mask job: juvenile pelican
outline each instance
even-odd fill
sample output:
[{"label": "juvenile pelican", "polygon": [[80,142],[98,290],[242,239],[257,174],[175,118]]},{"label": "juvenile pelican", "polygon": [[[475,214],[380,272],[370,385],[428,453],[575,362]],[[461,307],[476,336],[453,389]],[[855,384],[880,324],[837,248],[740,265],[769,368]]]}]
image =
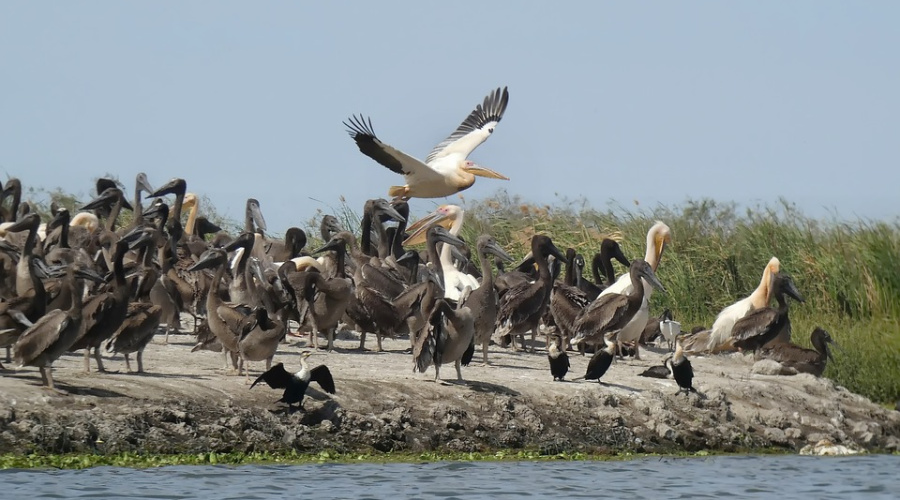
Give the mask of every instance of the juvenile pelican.
[{"label": "juvenile pelican", "polygon": [[[669,226],[658,220],[648,231],[646,243],[647,247],[644,260],[650,267],[655,274],[666,246],[671,242],[671,232]],[[648,282],[644,278],[644,295],[640,308],[629,323],[623,327],[617,338],[618,343],[635,341],[639,339],[649,317],[649,302],[652,292],[652,287],[648,286]],[[633,286],[629,273],[622,276],[614,283],[601,292],[597,300],[608,294],[628,294]],[[640,359],[637,343],[635,343],[635,359]]]},{"label": "juvenile pelican", "polygon": [[709,352],[715,352],[723,350],[733,350],[732,341],[732,330],[736,322],[754,310],[767,307],[771,300],[772,288],[772,277],[780,271],[780,262],[776,257],[772,257],[764,269],[761,280],[757,288],[748,296],[724,308],[717,316],[713,324],[706,348]]},{"label": "juvenile pelican", "polygon": [[812,333],[810,339],[814,349],[808,349],[792,343],[777,343],[764,347],[760,351],[760,357],[776,360],[786,367],[792,368],[798,372],[809,373],[817,377],[821,376],[825,369],[827,361],[832,358],[828,345],[830,343],[839,349],[842,349],[832,338],[828,332],[817,326]]},{"label": "juvenile pelican", "polygon": [[476,176],[507,180],[508,178],[494,171],[467,160],[468,155],[491,135],[505,112],[509,98],[508,89],[497,89],[486,96],[482,104],[478,105],[449,137],[440,143],[429,153],[424,162],[380,141],[375,134],[370,119],[353,115],[344,125],[362,153],[395,172],[404,175],[407,184],[403,186],[392,186],[388,192],[391,197],[413,198],[435,198],[448,196],[472,186]]}]

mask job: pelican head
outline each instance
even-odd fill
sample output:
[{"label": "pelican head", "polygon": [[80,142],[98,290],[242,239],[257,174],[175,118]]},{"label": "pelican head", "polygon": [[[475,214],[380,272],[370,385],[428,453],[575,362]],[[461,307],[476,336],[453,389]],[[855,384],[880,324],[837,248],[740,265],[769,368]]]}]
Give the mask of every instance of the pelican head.
[{"label": "pelican head", "polygon": [[632,263],[630,269],[633,281],[636,276],[644,279],[654,288],[664,293],[667,292],[655,274],[652,267],[649,263],[641,259],[635,259]]},{"label": "pelican head", "polygon": [[658,266],[662,255],[667,245],[671,243],[672,238],[670,229],[664,222],[658,221],[650,229],[647,236],[647,256],[646,260],[650,263],[654,271]]},{"label": "pelican head", "polygon": [[182,207],[186,209],[192,208],[198,204],[199,200],[196,194],[192,193],[186,193],[183,200]]},{"label": "pelican head", "polygon": [[460,166],[460,170],[469,174],[483,177],[504,180],[509,180],[509,178],[497,172],[487,168],[469,160],[462,160]]},{"label": "pelican head", "polygon": [[423,217],[407,228],[407,232],[411,235],[403,242],[404,246],[414,245],[424,243],[427,230],[434,225],[439,225],[447,229],[453,229],[456,221],[460,221],[464,212],[462,208],[456,205],[448,204],[440,206],[433,212]]}]

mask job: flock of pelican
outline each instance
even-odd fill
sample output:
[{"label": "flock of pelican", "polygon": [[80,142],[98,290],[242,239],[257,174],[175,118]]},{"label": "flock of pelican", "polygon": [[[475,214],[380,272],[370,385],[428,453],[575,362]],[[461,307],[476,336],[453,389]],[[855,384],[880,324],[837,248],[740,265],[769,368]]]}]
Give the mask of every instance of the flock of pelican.
[{"label": "flock of pelican", "polygon": [[[560,250],[547,235],[534,235],[525,261],[507,270],[512,258],[488,233],[477,237],[473,249],[459,236],[466,216],[462,207],[447,204],[410,224],[409,197],[443,197],[472,186],[476,175],[499,179],[507,177],[468,160],[469,154],[492,134],[509,104],[507,88],[491,91],[454,132],[421,161],[382,142],[375,136],[370,119],[355,115],[345,125],[361,152],[406,178],[406,185],[390,187],[391,200],[373,199],[364,204],[360,234],[354,234],[329,215],[321,219],[321,248],[307,249],[308,235],[298,227],[287,228],[282,239],[270,236],[257,199],[247,199],[243,233],[231,236],[199,215],[199,202],[183,179],[174,179],[155,190],[144,173],[136,177],[132,202],[114,180],[98,179],[96,197],[74,214],[53,203],[51,220],[44,221],[23,198],[20,181],[9,178],[0,194],[0,347],[6,347],[6,362],[39,368],[46,388],[54,389],[51,366],[63,353],[83,351],[85,372],[90,370],[92,353],[98,371],[104,371],[103,352],[123,355],[131,372],[130,354],[136,356],[138,373],[144,370],[141,354],[164,324],[166,335],[181,328],[181,314],[193,315],[197,348],[223,351],[226,369],[249,377],[249,362],[266,362],[266,371],[255,380],[286,391],[281,401],[300,404],[311,379],[333,394],[334,379],[325,367],[310,369],[303,354],[301,370],[293,375],[272,360],[287,335],[310,335],[310,348],[333,350],[336,331],[346,327],[359,332],[359,349],[366,349],[366,334],[375,334],[379,352],[385,337],[409,336],[412,368],[422,373],[432,366],[437,379],[441,365],[454,365],[458,381],[478,346],[487,365],[490,343],[518,351],[536,351],[543,334],[553,380],[564,380],[569,368],[568,351],[593,352],[584,379],[600,381],[618,355],[640,360],[640,348],[660,336],[674,345],[661,367],[650,367],[646,376],[673,377],[681,390],[692,391],[693,369],[685,353],[712,353],[740,349],[767,357],[799,371],[821,374],[829,355],[830,335],[820,328],[813,332],[814,351],[790,343],[789,298],[804,300],[775,257],[766,265],[758,289],[720,313],[710,330],[680,334],[669,311],[659,318],[649,315],[653,291],[666,292],[657,272],[672,235],[668,225],[658,221],[648,229],[644,258],[628,260],[615,240],[604,239],[590,266],[591,279],[584,276],[585,258],[575,249]],[[627,269],[616,278],[613,261]]]}]

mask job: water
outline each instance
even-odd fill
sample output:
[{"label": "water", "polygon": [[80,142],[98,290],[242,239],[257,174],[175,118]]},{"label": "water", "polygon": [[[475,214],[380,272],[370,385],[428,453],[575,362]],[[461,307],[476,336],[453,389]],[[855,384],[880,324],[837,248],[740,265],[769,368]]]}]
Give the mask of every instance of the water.
[{"label": "water", "polygon": [[476,499],[518,498],[716,498],[728,496],[736,498],[836,498],[900,498],[900,456],[876,455],[855,457],[757,456],[694,458],[656,458],[609,462],[446,462],[415,464],[331,464],[292,466],[187,466],[137,470],[107,467],[78,470],[0,470],[0,498],[134,498],[179,499],[205,498],[246,500],[298,498],[397,499],[405,498]]}]

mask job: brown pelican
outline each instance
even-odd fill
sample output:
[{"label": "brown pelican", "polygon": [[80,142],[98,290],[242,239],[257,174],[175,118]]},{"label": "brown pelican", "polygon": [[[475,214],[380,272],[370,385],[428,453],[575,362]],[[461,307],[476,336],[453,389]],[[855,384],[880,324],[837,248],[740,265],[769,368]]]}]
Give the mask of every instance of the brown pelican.
[{"label": "brown pelican", "polygon": [[698,392],[692,387],[692,382],[694,374],[690,361],[684,354],[684,347],[682,341],[683,337],[679,335],[676,339],[676,347],[674,353],[665,357],[663,364],[668,363],[672,374],[679,388],[676,394],[677,395],[684,391],[686,395],[691,392]]},{"label": "brown pelican", "polygon": [[361,152],[393,171],[404,176],[407,184],[403,186],[392,186],[388,193],[393,197],[412,198],[437,198],[451,195],[473,185],[476,176],[507,180],[508,178],[494,171],[467,160],[468,155],[491,135],[505,112],[509,100],[508,90],[499,88],[487,95],[482,104],[477,106],[452,134],[433,149],[424,162],[380,141],[375,135],[370,119],[354,116],[344,123]]},{"label": "brown pelican", "polygon": [[570,367],[568,356],[565,350],[566,343],[560,335],[554,335],[550,337],[548,345],[548,358],[550,366],[550,370],[554,381],[563,381]]},{"label": "brown pelican", "polygon": [[435,369],[435,380],[439,380],[439,369],[442,364],[454,363],[458,381],[462,381],[461,364],[469,364],[464,358],[467,351],[474,349],[474,319],[471,309],[461,300],[456,310],[444,299],[437,299],[431,309],[428,322],[427,331],[418,337],[413,352],[413,356],[416,369],[423,374],[429,366],[433,365]]},{"label": "brown pelican", "polygon": [[159,325],[162,314],[162,307],[146,302],[132,302],[128,304],[126,318],[106,344],[105,348],[108,353],[120,353],[124,355],[127,371],[132,372],[130,361],[130,354],[136,353],[137,365],[137,373],[144,373],[142,357],[144,350],[152,339]]},{"label": "brown pelican", "polygon": [[[19,206],[21,202],[22,192],[22,188],[21,181],[17,178],[9,178],[0,194],[0,222],[15,222],[19,211]],[[12,201],[8,210],[3,204],[6,198],[11,195]]]},{"label": "brown pelican", "polygon": [[842,349],[832,338],[828,332],[820,327],[816,327],[811,334],[810,340],[814,349],[805,348],[792,343],[772,343],[760,349],[759,353],[760,357],[775,360],[785,366],[793,369],[800,373],[809,373],[817,377],[821,376],[825,369],[827,361],[833,359],[828,346],[829,342],[839,349]]},{"label": "brown pelican", "polygon": [[46,313],[47,295],[41,278],[47,276],[40,258],[32,255],[29,259],[29,272],[32,279],[32,288],[24,295],[16,296],[8,300],[0,301],[0,347],[6,347],[7,355],[5,360],[9,363],[11,346],[15,343],[23,332]]},{"label": "brown pelican", "polygon": [[271,363],[279,345],[285,337],[285,324],[278,319],[270,318],[265,308],[256,306],[244,319],[245,324],[241,328],[241,337],[238,342],[238,349],[239,361],[238,370],[239,374],[243,370],[249,383],[249,370],[247,366],[248,361],[266,361],[266,370],[270,369]]},{"label": "brown pelican", "polygon": [[[302,319],[306,313],[310,315],[314,329],[311,333],[313,347],[318,349],[318,334],[324,334],[327,339],[327,350],[332,351],[335,333],[340,321],[345,313],[353,295],[352,281],[340,275],[328,279],[315,269],[306,271],[291,273],[287,274],[287,280],[294,292],[297,302],[296,306]],[[340,256],[338,262],[343,260]]]},{"label": "brown pelican", "polygon": [[503,335],[520,336],[523,351],[525,347],[524,333],[530,330],[532,343],[531,350],[535,350],[535,340],[539,322],[549,303],[551,290],[553,283],[548,260],[549,255],[563,261],[564,256],[547,235],[533,235],[531,242],[531,250],[539,270],[539,280],[530,283],[526,282],[509,289],[500,299],[497,323],[496,334]]},{"label": "brown pelican", "polygon": [[[622,331],[617,336],[617,342],[635,342],[635,359],[640,359],[639,350],[637,343],[649,317],[649,302],[653,289],[645,284],[643,300],[637,312],[629,323],[622,327]],[[647,246],[644,260],[648,263],[651,269],[655,272],[658,267],[663,253],[666,247],[671,241],[671,232],[668,226],[658,220],[650,229],[647,234],[646,245]],[[628,275],[623,275],[615,282],[602,291],[597,300],[608,294],[622,294],[629,293],[633,283]]]},{"label": "brown pelican", "polygon": [[[90,350],[93,349],[98,371],[105,372],[100,352],[100,346],[116,332],[121,327],[127,316],[130,291],[126,279],[123,266],[123,258],[128,249],[129,242],[123,239],[116,242],[113,260],[113,279],[112,290],[99,293],[91,297],[84,303],[83,310],[82,332],[70,348],[71,352],[84,349],[84,373],[90,372]],[[106,233],[103,238],[109,240],[114,233]]]},{"label": "brown pelican", "polygon": [[706,351],[715,352],[725,350],[733,350],[732,341],[732,330],[736,322],[754,310],[767,307],[771,300],[772,288],[772,277],[780,271],[780,262],[776,257],[772,257],[764,268],[760,282],[756,289],[748,296],[724,308],[717,316],[713,324],[706,346]]},{"label": "brown pelican", "polygon": [[762,347],[776,339],[790,339],[791,329],[788,302],[786,296],[790,296],[801,303],[805,301],[795,286],[791,277],[785,273],[779,272],[772,277],[772,292],[778,304],[778,308],[768,307],[756,309],[736,321],[732,330],[733,344],[737,349],[758,351]]},{"label": "brown pelican", "polygon": [[554,282],[551,295],[549,310],[563,340],[563,351],[567,348],[573,335],[575,322],[582,312],[590,303],[589,299],[584,290],[574,285],[578,280],[578,274],[576,262],[580,257],[573,248],[566,248],[566,270],[564,283]]},{"label": "brown pelican", "polygon": [[64,286],[70,289],[72,300],[71,307],[66,311],[54,309],[43,316],[23,333],[14,346],[14,361],[19,366],[34,366],[40,369],[44,387],[55,391],[52,375],[52,363],[68,350],[78,337],[81,331],[82,315],[82,302],[83,284],[80,280],[76,281],[76,277],[83,277],[102,282],[102,278],[87,270],[83,270],[77,264],[65,267]]},{"label": "brown pelican", "polygon": [[476,242],[476,249],[481,266],[482,278],[480,286],[470,293],[465,304],[471,309],[475,319],[475,346],[481,345],[484,363],[488,364],[488,347],[495,327],[498,310],[498,296],[493,284],[493,275],[488,254],[503,260],[511,261],[512,259],[496,242],[490,235],[480,235]]},{"label": "brown pelican", "polygon": [[307,389],[311,381],[316,381],[323,390],[330,394],[335,394],[335,384],[331,373],[327,366],[323,365],[310,369],[306,359],[314,353],[308,351],[303,351],[300,356],[301,370],[296,373],[292,374],[285,369],[283,363],[278,363],[258,377],[249,388],[251,389],[262,380],[274,389],[284,389],[282,398],[277,401],[288,404],[289,411],[293,411],[293,404],[297,403],[297,409],[302,409],[302,403]]},{"label": "brown pelican", "polygon": [[[618,337],[624,328],[632,322],[644,305],[646,296],[644,282],[661,291],[666,292],[663,286],[658,280],[649,263],[641,259],[635,259],[630,266],[629,275],[632,282],[632,288],[625,294],[603,294],[585,309],[574,325],[576,342],[597,343],[599,338],[606,338],[606,332],[615,332]],[[646,325],[646,319],[641,323]]]}]

